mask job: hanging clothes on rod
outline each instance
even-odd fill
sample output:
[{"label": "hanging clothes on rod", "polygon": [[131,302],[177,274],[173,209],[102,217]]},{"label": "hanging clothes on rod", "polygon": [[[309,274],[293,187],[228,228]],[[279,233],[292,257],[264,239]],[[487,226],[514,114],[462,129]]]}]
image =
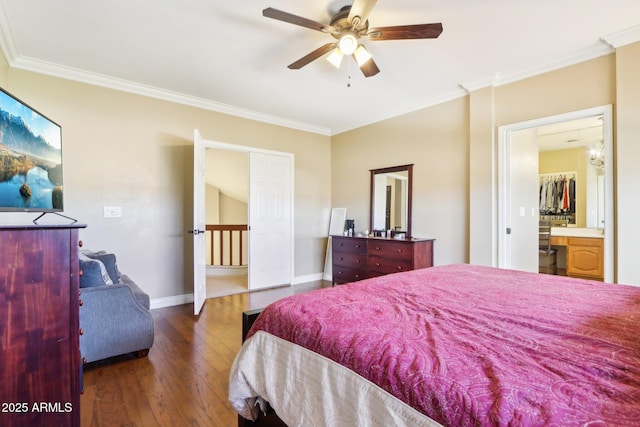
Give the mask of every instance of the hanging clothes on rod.
[{"label": "hanging clothes on rod", "polygon": [[575,211],[576,207],[575,198],[576,193],[575,180],[576,182],[575,171],[570,173],[552,174],[546,174],[540,175],[539,211],[541,216],[552,216],[573,217],[575,220]]}]

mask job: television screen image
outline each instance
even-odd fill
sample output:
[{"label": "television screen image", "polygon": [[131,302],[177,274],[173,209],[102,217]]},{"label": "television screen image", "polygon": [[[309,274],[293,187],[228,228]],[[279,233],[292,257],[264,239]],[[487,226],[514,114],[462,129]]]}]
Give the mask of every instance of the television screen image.
[{"label": "television screen image", "polygon": [[0,211],[25,211],[58,212],[63,210],[63,186],[61,136],[61,127],[57,124],[7,92],[0,88]]}]

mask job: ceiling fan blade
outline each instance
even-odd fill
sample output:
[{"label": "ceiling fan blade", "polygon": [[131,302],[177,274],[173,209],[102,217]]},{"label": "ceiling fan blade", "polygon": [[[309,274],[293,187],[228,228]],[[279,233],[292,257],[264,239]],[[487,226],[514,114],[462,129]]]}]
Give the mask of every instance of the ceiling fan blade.
[{"label": "ceiling fan blade", "polygon": [[371,28],[367,34],[370,40],[374,41],[391,40],[414,39],[424,39],[437,38],[442,33],[443,28],[441,23],[434,23],[432,24],[406,25],[407,26],[395,26]]},{"label": "ceiling fan blade", "polygon": [[337,45],[336,43],[328,43],[306,55],[288,66],[289,69],[299,69],[335,49]]},{"label": "ceiling fan blade", "polygon": [[272,8],[267,8],[263,10],[263,16],[311,29],[323,32],[330,33],[336,30],[332,26],[321,23],[302,17]]},{"label": "ceiling fan blade", "polygon": [[368,60],[360,66],[360,68],[365,77],[370,77],[375,75],[379,73],[379,69],[376,64],[372,57]]},{"label": "ceiling fan blade", "polygon": [[[353,24],[356,29],[363,27],[368,18],[369,15],[376,4],[377,0],[354,0],[349,13],[348,18],[348,22]],[[353,22],[353,17],[359,17],[359,22]]]}]

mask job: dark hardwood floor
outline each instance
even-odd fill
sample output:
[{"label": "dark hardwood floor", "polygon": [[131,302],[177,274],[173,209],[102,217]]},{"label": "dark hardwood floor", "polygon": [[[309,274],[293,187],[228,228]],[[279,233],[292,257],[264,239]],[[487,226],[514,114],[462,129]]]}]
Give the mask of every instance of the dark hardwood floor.
[{"label": "dark hardwood floor", "polygon": [[81,426],[165,426],[169,427],[192,426],[231,427],[237,425],[237,415],[228,402],[227,393],[230,367],[241,345],[241,313],[246,310],[264,307],[271,302],[294,293],[305,292],[322,287],[331,287],[330,282],[318,281],[295,286],[208,299],[201,314],[194,317],[192,304],[152,310],[155,326],[155,342],[148,356],[138,359],[129,355],[98,362],[85,366],[84,377],[84,392],[81,397]]}]

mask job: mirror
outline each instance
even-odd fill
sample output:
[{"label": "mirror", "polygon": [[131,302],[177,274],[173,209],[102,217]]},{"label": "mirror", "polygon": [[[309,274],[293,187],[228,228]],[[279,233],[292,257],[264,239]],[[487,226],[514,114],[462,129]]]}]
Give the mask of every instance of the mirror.
[{"label": "mirror", "polygon": [[[540,218],[560,223],[564,221],[564,226],[583,228],[604,228],[604,147],[603,142],[604,135],[602,114],[590,117],[538,127],[539,163],[541,190],[540,205]],[[555,199],[555,207],[552,207],[551,199],[547,196],[545,208],[542,193],[546,183],[556,184],[561,181],[571,183],[570,188],[574,194],[570,195],[568,209],[563,209]]]},{"label": "mirror", "polygon": [[413,164],[371,170],[370,204],[370,231],[375,234],[389,230],[398,235],[404,234],[407,238],[411,236],[412,177],[413,173]]}]

